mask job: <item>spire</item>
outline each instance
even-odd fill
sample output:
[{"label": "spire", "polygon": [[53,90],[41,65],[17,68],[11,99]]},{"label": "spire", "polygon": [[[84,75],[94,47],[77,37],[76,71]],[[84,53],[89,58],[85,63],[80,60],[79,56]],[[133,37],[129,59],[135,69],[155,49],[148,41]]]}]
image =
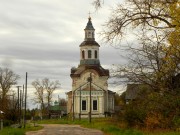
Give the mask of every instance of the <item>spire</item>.
[{"label": "spire", "polygon": [[89,13],[88,22],[86,27],[85,30],[95,30],[92,24],[91,19],[90,13],[91,15],[90,11]]},{"label": "spire", "polygon": [[89,16],[87,25],[85,29],[86,30],[95,30],[93,26],[91,21],[91,17]]},{"label": "spire", "polygon": [[91,18],[89,14],[88,22],[85,29],[84,28],[85,32],[85,41],[90,41],[88,40],[93,41],[95,40],[94,35],[95,30],[92,24]]}]

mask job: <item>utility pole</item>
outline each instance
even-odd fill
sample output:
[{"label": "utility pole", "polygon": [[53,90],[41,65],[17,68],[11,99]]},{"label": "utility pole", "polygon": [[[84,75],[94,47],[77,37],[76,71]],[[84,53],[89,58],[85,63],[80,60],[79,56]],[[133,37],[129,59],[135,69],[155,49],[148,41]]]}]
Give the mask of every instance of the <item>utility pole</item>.
[{"label": "utility pole", "polygon": [[88,81],[90,84],[90,100],[89,113],[89,123],[91,123],[91,112],[92,114],[91,110],[92,106],[91,108],[92,104],[91,106],[92,102],[91,104],[91,91],[92,87],[91,89],[92,77],[92,73],[90,73],[90,78],[89,76]]},{"label": "utility pole", "polygon": [[0,119],[1,117],[0,122],[0,130],[4,129],[3,128],[3,116],[1,116],[5,113],[4,112],[0,110]]},{"label": "utility pole", "polygon": [[22,127],[22,90],[20,90],[20,124]]},{"label": "utility pole", "polygon": [[25,109],[24,116],[24,129],[26,126],[26,111],[27,97],[27,77],[28,73],[26,71],[26,75],[25,86],[25,106],[24,111]]},{"label": "utility pole", "polygon": [[79,120],[81,120],[81,85],[80,88],[80,100],[79,105],[80,103],[79,108],[79,112],[80,110],[79,116]]},{"label": "utility pole", "polygon": [[23,87],[22,98],[22,111],[23,109],[22,114],[22,125],[24,125],[24,117],[25,119],[24,114],[24,85],[23,83]]},{"label": "utility pole", "polygon": [[73,106],[72,110],[73,108],[73,114],[72,118],[73,122],[75,118],[74,117],[74,93],[76,92],[72,91],[73,101],[72,106],[73,104],[72,108]]},{"label": "utility pole", "polygon": [[19,94],[20,90],[18,89],[22,86],[17,86],[17,91],[18,97],[17,101],[18,115],[18,122],[20,125],[20,117],[21,119],[20,113],[21,109],[20,111],[20,92]]},{"label": "utility pole", "polygon": [[15,106],[14,97],[15,95],[14,90],[12,95],[13,97],[12,109],[13,108],[14,110]]}]

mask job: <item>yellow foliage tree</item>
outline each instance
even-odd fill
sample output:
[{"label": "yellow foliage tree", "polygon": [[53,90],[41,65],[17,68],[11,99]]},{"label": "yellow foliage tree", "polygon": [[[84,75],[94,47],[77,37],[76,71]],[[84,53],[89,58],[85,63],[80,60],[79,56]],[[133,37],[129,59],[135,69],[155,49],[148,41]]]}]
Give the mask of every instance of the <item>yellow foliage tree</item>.
[{"label": "yellow foliage tree", "polygon": [[168,46],[165,47],[164,50],[166,52],[166,56],[164,58],[165,63],[163,65],[163,69],[165,72],[167,76],[168,74],[170,79],[171,77],[169,76],[175,76],[180,73],[179,70],[180,72],[180,2],[177,2],[177,3],[170,5],[170,14],[172,18],[172,23],[175,27],[171,30],[168,36],[168,42],[169,42]]}]

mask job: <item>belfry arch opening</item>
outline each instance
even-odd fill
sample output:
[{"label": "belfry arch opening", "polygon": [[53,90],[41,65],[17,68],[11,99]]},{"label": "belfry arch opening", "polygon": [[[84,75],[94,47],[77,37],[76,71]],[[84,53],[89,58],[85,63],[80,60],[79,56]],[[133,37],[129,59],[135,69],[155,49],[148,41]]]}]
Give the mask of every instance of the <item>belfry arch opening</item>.
[{"label": "belfry arch opening", "polygon": [[88,58],[91,58],[92,53],[91,50],[88,50]]},{"label": "belfry arch opening", "polygon": [[85,59],[85,51],[83,49],[82,54],[82,59]]},{"label": "belfry arch opening", "polygon": [[95,59],[97,59],[98,55],[97,50],[95,50]]}]

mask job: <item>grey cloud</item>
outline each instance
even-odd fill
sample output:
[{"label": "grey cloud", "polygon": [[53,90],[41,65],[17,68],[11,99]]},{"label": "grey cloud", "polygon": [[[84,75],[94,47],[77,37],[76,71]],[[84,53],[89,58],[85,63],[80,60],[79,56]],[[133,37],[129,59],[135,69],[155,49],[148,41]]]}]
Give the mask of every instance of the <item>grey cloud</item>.
[{"label": "grey cloud", "polygon": [[[56,79],[60,80],[61,84],[61,89],[66,92],[71,89],[71,85],[70,70],[72,66],[78,66],[79,62],[79,47],[80,43],[84,40],[84,29],[86,25],[89,11],[94,11],[94,10],[91,4],[92,0],[80,0],[76,1],[68,0],[0,0],[0,67],[2,66],[10,68],[22,77],[19,81],[19,85],[24,84],[25,80],[25,72],[28,72],[28,87],[32,89],[31,82],[37,78],[41,79],[45,77],[52,79]],[[125,61],[118,55],[118,51],[111,47],[106,47],[102,44],[100,48],[100,60],[103,67],[109,67],[113,64],[122,63]],[[92,19],[96,32],[100,32],[101,28],[101,24],[103,24],[108,16],[109,11],[105,9],[101,9],[98,13],[92,13]],[[99,37],[96,33],[96,40],[98,41]],[[107,0],[108,4],[113,0]]]},{"label": "grey cloud", "polygon": [[[29,44],[24,44],[24,46],[22,45],[19,46],[18,44],[16,47],[16,45],[3,48],[1,48],[0,53],[2,55],[7,55],[16,58],[20,59],[35,60],[68,60],[66,61],[74,60],[78,60],[79,56],[79,48],[74,48],[74,46],[69,44],[63,44],[52,47],[54,46],[50,44],[49,45],[43,44],[34,44],[37,45],[33,47]],[[72,48],[73,49],[68,49],[68,48]],[[76,56],[78,57],[73,57]]]}]

